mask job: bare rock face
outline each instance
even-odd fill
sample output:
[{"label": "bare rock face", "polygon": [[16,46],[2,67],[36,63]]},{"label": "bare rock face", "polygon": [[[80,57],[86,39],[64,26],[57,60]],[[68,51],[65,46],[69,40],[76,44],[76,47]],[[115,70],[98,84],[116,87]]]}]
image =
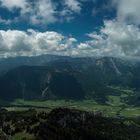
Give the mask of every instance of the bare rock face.
[{"label": "bare rock face", "polygon": [[8,136],[1,130],[0,131],[0,140],[10,140]]}]

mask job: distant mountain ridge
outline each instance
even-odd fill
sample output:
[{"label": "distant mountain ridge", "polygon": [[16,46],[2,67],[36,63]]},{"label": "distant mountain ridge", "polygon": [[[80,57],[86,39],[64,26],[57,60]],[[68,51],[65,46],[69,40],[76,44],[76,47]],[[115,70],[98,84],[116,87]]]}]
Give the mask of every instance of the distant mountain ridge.
[{"label": "distant mountain ridge", "polygon": [[[106,100],[106,95],[117,95],[121,94],[110,86],[129,88],[133,89],[138,93],[140,90],[140,73],[139,75],[140,67],[140,61],[131,60],[127,60],[119,58],[108,57],[96,58],[74,58],[62,56],[39,56],[32,58],[25,58],[27,57],[9,59],[1,60],[0,63],[1,68],[0,73],[1,71],[0,84],[0,97],[7,99],[24,98],[28,100],[35,100],[58,99],[75,99],[94,98],[97,102],[102,102]],[[137,94],[137,95],[139,99],[139,95]]]}]

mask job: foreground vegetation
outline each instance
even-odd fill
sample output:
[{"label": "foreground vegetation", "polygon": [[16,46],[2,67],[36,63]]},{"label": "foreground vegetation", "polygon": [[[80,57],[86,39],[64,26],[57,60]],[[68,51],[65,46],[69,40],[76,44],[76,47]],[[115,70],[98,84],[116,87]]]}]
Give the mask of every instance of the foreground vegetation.
[{"label": "foreground vegetation", "polygon": [[122,119],[106,117],[103,117],[101,113],[99,112],[92,112],[82,111],[74,109],[62,108],[56,108],[58,109],[53,109],[50,113],[44,112],[39,112],[35,110],[31,109],[27,111],[13,111],[8,111],[4,109],[0,109],[0,124],[1,128],[0,135],[0,139],[5,140],[48,140],[88,140],[139,140],[140,138],[140,122],[139,118],[135,119]]}]

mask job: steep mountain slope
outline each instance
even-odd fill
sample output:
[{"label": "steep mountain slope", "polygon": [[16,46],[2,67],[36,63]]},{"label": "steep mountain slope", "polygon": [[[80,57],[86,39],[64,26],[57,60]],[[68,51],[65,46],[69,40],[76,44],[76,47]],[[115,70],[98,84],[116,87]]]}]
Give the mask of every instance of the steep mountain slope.
[{"label": "steep mountain slope", "polygon": [[69,73],[65,72],[54,71],[50,69],[49,69],[45,66],[23,66],[18,68],[17,68],[5,74],[0,80],[0,96],[7,99],[23,98],[28,100],[28,99],[32,100],[33,99],[47,99],[51,98],[55,99],[56,98],[75,99],[79,99],[83,97],[84,93],[81,86],[77,81],[77,80],[74,76]]},{"label": "steep mountain slope", "polygon": [[[3,73],[1,73],[0,82],[0,97],[8,99],[22,98],[28,100],[32,100],[61,99],[75,99],[94,98],[97,102],[104,103],[107,101],[108,96],[112,95],[115,96],[119,96],[125,92],[111,87],[120,87],[126,89],[132,89],[134,94],[130,95],[131,99],[128,103],[133,103],[136,101],[139,105],[140,77],[139,71],[140,69],[140,61],[123,59],[110,57],[96,58],[76,58],[53,56],[41,56],[36,58],[24,58],[22,63],[21,59],[13,58],[14,60],[9,63],[9,60],[4,60],[11,66],[2,68],[6,71]],[[4,62],[3,64],[1,60],[0,64],[4,66]],[[27,64],[24,66],[19,66],[19,65]],[[19,63],[15,63],[15,59],[17,62]],[[15,66],[13,67],[12,62]]]}]

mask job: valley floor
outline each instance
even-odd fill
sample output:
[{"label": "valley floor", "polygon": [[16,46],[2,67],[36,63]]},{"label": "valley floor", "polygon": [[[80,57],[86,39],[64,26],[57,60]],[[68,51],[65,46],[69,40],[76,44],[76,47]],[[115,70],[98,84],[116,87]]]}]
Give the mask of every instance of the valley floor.
[{"label": "valley floor", "polygon": [[65,107],[75,109],[84,110],[82,111],[98,112],[102,113],[104,116],[108,117],[112,117],[129,118],[135,118],[140,117],[140,107],[136,107],[129,105],[123,103],[118,96],[109,96],[109,99],[107,103],[105,104],[100,104],[96,102],[94,101],[96,100],[83,100],[79,101],[71,100],[57,100],[39,101],[24,101],[20,99],[14,101],[9,103],[3,103],[5,107],[8,111],[22,111],[30,109],[35,109],[39,111],[40,112],[42,111],[49,112],[53,109],[60,107]]}]

